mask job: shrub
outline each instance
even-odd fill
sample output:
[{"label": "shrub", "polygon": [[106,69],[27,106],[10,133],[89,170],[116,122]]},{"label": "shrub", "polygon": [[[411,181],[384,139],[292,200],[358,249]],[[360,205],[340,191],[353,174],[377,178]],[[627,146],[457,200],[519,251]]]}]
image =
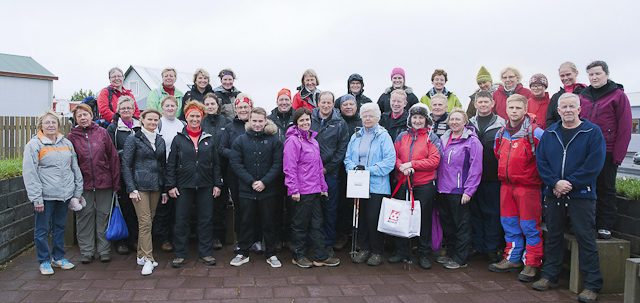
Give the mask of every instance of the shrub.
[{"label": "shrub", "polygon": [[0,160],[0,179],[6,179],[22,175],[22,158],[18,158],[16,159],[4,159]]},{"label": "shrub", "polygon": [[640,200],[640,180],[635,178],[621,177],[623,178],[617,178],[616,183],[616,190],[618,195],[631,199],[636,200]]}]

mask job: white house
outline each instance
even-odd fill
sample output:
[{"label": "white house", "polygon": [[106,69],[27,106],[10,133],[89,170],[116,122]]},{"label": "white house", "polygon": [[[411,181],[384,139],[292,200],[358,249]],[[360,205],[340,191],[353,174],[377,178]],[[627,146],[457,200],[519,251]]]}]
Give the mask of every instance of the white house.
[{"label": "white house", "polygon": [[640,152],[640,92],[635,92],[633,93],[627,93],[631,106],[633,126],[632,134],[630,143],[628,148],[628,152]]},{"label": "white house", "polygon": [[46,110],[52,108],[53,96],[53,80],[58,80],[58,78],[37,62],[30,57],[6,54],[0,53],[0,107],[2,116],[37,116],[41,114]]},{"label": "white house", "polygon": [[[150,91],[161,86],[162,82],[161,73],[163,69],[144,67],[131,65],[124,74],[125,78],[122,85],[127,89],[130,89],[136,100],[138,106],[140,110],[146,109],[147,98]],[[193,82],[193,73],[178,72],[176,82],[174,85],[177,89],[184,93],[190,90],[190,87]]]}]

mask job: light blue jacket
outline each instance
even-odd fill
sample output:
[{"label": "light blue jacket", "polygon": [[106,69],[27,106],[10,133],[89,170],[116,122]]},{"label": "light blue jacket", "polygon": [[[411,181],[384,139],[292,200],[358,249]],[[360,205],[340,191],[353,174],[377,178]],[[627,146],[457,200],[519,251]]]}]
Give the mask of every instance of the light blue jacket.
[{"label": "light blue jacket", "polygon": [[[364,168],[370,172],[370,193],[389,195],[391,194],[389,175],[394,168],[396,157],[395,150],[392,139],[385,128],[377,124],[374,128],[375,133],[374,138],[371,142],[367,155],[368,161]],[[352,135],[348,145],[344,162],[346,170],[352,170],[358,165],[359,159],[359,152],[360,144],[364,128],[361,128]]]}]

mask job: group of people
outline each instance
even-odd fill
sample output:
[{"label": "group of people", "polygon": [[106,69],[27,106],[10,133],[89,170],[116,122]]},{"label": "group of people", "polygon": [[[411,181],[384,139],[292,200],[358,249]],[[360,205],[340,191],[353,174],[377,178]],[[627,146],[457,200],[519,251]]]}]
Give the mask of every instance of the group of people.
[{"label": "group of people", "polygon": [[[276,255],[283,245],[291,248],[293,264],[303,267],[339,265],[334,249],[342,249],[350,236],[353,200],[346,199],[347,170],[364,170],[370,174],[369,199],[361,199],[357,249],[351,261],[375,266],[382,263],[386,237],[376,229],[382,202],[395,187],[396,198],[404,199],[409,190],[421,204],[421,230],[419,239],[394,238],[395,253],[386,260],[391,264],[410,261],[415,243],[420,267],[431,269],[433,211],[438,210],[446,251],[435,259],[451,270],[467,266],[468,258],[485,255],[493,272],[520,271],[519,280],[534,281],[546,255],[543,277],[532,285],[535,290],[556,288],[562,259],[562,238],[568,213],[579,245],[581,270],[585,277],[585,291],[579,295],[583,301],[595,300],[602,285],[595,236],[608,239],[615,220],[615,175],[627,149],[631,131],[630,104],[620,85],[609,79],[608,65],[596,60],[586,68],[591,86],[576,83],[578,71],[572,62],[563,63],[558,70],[564,87],[549,99],[547,78],[541,74],[532,75],[528,89],[521,84],[522,75],[512,66],[500,72],[501,83],[494,83],[488,71],[482,66],[476,79],[479,89],[471,95],[470,105],[465,112],[457,96],[446,89],[447,72],[436,69],[431,78],[433,87],[419,100],[405,82],[404,69],[392,69],[391,84],[374,104],[364,93],[363,76],[354,73],[347,80],[347,94],[339,97],[328,91],[320,91],[318,75],[311,69],[304,72],[296,94],[285,88],[277,93],[276,106],[270,114],[234,87],[235,72],[226,68],[218,74],[222,85],[212,90],[208,71],[196,69],[191,90],[184,95],[174,85],[178,73],[172,67],[162,70],[163,85],[149,92],[147,107],[141,114],[130,91],[122,87],[123,73],[117,67],[109,71],[110,84],[98,96],[99,117],[84,103],[72,110],[76,125],[66,139],[56,131],[60,119],[50,111],[39,118],[38,133],[25,148],[24,167],[25,185],[36,212],[35,240],[42,274],[53,274],[52,266],[68,269],[74,266],[65,259],[61,239],[68,203],[87,202],[77,215],[78,239],[84,263],[90,263],[97,251],[101,262],[109,262],[110,246],[104,235],[114,193],[118,195],[134,239],[114,244],[121,254],[134,247],[143,275],[151,274],[155,265],[151,236],[162,242],[162,250],[174,251],[173,267],[180,267],[186,262],[192,207],[196,208],[199,261],[214,266],[213,250],[221,248],[225,235],[227,203],[233,203],[237,244],[231,266],[249,263],[251,251],[263,253],[271,267],[282,266]],[[548,232],[544,248],[540,225],[544,205]],[[99,118],[111,124],[105,130],[93,121]],[[52,254],[45,240],[50,228],[52,232]],[[504,259],[497,254],[504,233]],[[307,258],[307,247],[313,248],[313,262]]]}]

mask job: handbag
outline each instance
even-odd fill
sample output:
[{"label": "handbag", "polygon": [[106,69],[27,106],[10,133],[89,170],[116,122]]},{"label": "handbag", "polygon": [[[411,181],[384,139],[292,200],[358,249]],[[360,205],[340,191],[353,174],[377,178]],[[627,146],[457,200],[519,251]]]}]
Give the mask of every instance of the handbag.
[{"label": "handbag", "polygon": [[129,235],[128,229],[120,208],[118,198],[116,192],[113,192],[112,203],[111,207],[109,223],[107,227],[106,234],[107,240],[111,241],[115,241],[123,239],[128,237]]},{"label": "handbag", "polygon": [[436,251],[440,249],[442,243],[443,237],[443,231],[440,223],[439,214],[437,207],[434,207],[432,214],[432,245],[431,247],[432,251]]},{"label": "handbag", "polygon": [[[382,198],[382,205],[380,210],[377,230],[384,233],[395,236],[405,238],[410,238],[420,236],[421,220],[421,209],[420,202],[415,200],[410,180],[407,179],[410,200],[401,200],[393,198]],[[396,194],[403,182],[399,182],[395,189],[392,197]]]},{"label": "handbag", "polygon": [[357,198],[370,199],[370,171],[366,170],[349,170],[347,177],[347,185],[346,198]]}]

